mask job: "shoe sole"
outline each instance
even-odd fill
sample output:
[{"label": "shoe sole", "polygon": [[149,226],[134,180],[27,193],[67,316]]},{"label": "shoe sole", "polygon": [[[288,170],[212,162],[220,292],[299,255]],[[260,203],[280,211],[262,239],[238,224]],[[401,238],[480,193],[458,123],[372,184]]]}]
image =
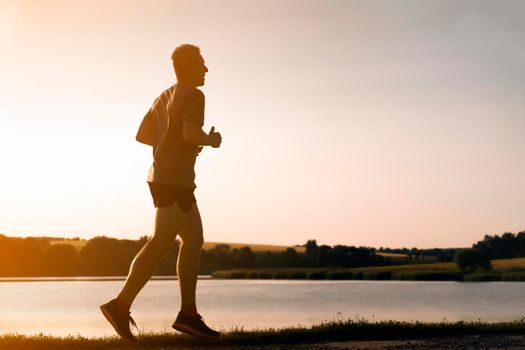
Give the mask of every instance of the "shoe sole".
[{"label": "shoe sole", "polygon": [[121,333],[116,325],[116,323],[111,314],[105,307],[103,304],[100,308],[101,311],[104,316],[112,326],[119,336],[131,342],[135,342],[137,341],[136,338],[130,338]]},{"label": "shoe sole", "polygon": [[215,336],[207,335],[194,330],[194,329],[183,324],[173,324],[172,327],[173,328],[178,331],[181,332],[194,336],[202,338],[212,339],[220,337],[218,336],[220,335]]}]

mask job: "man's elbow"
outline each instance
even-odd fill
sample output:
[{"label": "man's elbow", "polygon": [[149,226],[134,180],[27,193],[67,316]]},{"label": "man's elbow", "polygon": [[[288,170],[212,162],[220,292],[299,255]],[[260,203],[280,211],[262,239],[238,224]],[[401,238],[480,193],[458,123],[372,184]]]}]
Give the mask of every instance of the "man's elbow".
[{"label": "man's elbow", "polygon": [[135,139],[137,142],[151,146],[154,146],[155,144],[154,138],[150,137],[145,137],[144,135],[138,134],[137,134],[135,138]]},{"label": "man's elbow", "polygon": [[197,135],[193,132],[185,130],[184,130],[182,135],[185,142],[197,146],[199,145],[198,135]]}]

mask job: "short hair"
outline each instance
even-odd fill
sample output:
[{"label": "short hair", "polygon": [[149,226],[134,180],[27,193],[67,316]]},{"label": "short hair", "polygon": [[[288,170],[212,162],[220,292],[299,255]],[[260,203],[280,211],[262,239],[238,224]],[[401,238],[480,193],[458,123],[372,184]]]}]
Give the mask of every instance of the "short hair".
[{"label": "short hair", "polygon": [[185,73],[188,67],[194,60],[197,55],[200,55],[200,50],[197,46],[189,44],[184,44],[177,47],[173,52],[171,56],[173,63],[174,70],[177,77],[182,77]]}]

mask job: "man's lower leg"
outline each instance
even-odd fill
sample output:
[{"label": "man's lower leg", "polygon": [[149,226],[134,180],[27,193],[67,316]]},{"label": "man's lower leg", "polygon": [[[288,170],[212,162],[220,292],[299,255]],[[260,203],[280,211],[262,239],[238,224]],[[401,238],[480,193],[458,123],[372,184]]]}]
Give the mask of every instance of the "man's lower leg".
[{"label": "man's lower leg", "polygon": [[177,264],[177,272],[179,281],[181,297],[181,311],[189,316],[193,316],[197,315],[196,300],[196,287],[198,275],[200,256],[202,244],[198,244],[194,245],[183,242],[180,248]]},{"label": "man's lower leg", "polygon": [[167,252],[166,245],[161,241],[154,237],[149,241],[145,245],[136,256],[131,264],[129,273],[125,283],[120,293],[116,299],[121,306],[127,306],[129,309],[137,295],[154,273],[163,257]]}]

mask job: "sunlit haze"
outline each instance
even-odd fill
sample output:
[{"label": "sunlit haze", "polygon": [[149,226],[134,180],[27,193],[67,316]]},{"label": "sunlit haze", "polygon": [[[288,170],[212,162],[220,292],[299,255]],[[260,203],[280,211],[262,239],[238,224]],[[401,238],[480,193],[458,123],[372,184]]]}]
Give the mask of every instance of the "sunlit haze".
[{"label": "sunlit haze", "polygon": [[151,148],[135,141],[134,137],[142,117],[159,94],[176,81],[169,55],[179,43],[198,44],[209,69],[203,91],[206,96],[205,132],[213,125],[224,136],[221,149],[206,148],[197,159],[196,197],[201,211],[206,241],[299,244],[315,237],[319,243],[393,247],[467,247],[485,235],[525,230],[525,98],[525,45],[525,2],[519,1],[157,1],[0,1],[0,233],[12,236],[40,235],[89,238],[98,235],[134,239],[152,232],[154,209],[145,179],[151,160]]}]

